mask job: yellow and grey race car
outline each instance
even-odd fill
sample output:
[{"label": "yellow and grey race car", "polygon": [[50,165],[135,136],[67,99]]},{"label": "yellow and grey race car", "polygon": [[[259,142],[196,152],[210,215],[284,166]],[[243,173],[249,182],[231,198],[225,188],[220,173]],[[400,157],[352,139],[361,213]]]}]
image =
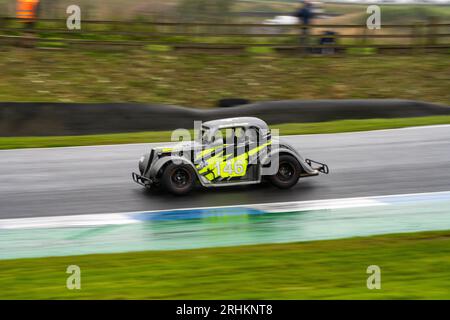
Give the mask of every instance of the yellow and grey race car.
[{"label": "yellow and grey race car", "polygon": [[190,141],[165,147],[155,147],[149,153],[142,156],[139,162],[139,174],[133,172],[132,176],[134,181],[148,188],[161,187],[174,194],[180,195],[190,192],[197,183],[205,187],[214,187],[260,183],[265,178],[278,188],[289,188],[295,185],[301,177],[313,176],[323,173],[327,174],[329,170],[327,165],[308,159],[304,159],[292,146],[280,141],[279,137],[274,135],[263,120],[252,117],[240,117],[210,121],[202,124],[196,129],[196,138]]}]

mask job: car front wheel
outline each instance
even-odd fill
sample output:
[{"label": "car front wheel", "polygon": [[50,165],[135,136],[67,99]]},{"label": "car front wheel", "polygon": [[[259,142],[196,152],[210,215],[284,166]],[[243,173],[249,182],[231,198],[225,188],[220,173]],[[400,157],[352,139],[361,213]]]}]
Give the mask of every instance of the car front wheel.
[{"label": "car front wheel", "polygon": [[191,166],[184,164],[178,165],[171,162],[164,171],[162,177],[161,182],[164,189],[173,194],[178,195],[183,195],[189,193],[195,185],[195,173]]},{"label": "car front wheel", "polygon": [[287,189],[293,187],[298,182],[302,169],[299,163],[296,158],[290,155],[281,155],[279,158],[279,166],[278,170],[276,174],[269,177],[269,181],[275,186],[282,189]]}]

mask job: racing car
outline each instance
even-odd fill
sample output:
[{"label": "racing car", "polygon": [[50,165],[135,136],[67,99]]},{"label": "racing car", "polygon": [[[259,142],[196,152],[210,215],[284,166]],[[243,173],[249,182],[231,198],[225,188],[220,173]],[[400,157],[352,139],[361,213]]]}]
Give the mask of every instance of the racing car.
[{"label": "racing car", "polygon": [[256,184],[268,179],[274,186],[283,189],[290,188],[297,184],[300,177],[316,176],[320,173],[329,174],[329,169],[327,165],[313,160],[303,158],[295,148],[277,137],[272,137],[270,128],[263,120],[253,117],[239,117],[208,121],[201,124],[197,139],[172,146],[154,147],[138,161],[139,173],[132,172],[132,177],[135,182],[147,188],[162,188],[171,193],[178,195],[187,194],[198,184],[204,187],[213,187]]}]

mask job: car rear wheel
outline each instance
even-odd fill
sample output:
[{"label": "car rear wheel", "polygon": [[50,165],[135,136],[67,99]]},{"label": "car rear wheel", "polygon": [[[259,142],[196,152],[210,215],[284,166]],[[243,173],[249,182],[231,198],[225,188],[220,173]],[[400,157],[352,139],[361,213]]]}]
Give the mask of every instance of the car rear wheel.
[{"label": "car rear wheel", "polygon": [[275,186],[282,189],[287,189],[293,187],[298,182],[302,169],[299,163],[296,158],[290,155],[281,155],[279,158],[279,166],[278,170],[276,174],[269,177],[269,181]]},{"label": "car rear wheel", "polygon": [[177,195],[181,195],[189,193],[195,185],[195,173],[191,166],[184,164],[178,165],[171,162],[164,171],[162,177],[161,182],[164,189],[173,194]]}]

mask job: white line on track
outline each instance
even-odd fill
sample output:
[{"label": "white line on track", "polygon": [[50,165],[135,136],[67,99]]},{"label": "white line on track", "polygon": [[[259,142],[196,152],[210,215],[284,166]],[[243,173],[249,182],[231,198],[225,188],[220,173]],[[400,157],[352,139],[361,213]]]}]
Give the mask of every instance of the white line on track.
[{"label": "white line on track", "polygon": [[253,209],[268,213],[285,212],[341,209],[350,208],[380,206],[390,205],[392,200],[415,201],[423,201],[432,199],[437,197],[441,199],[450,200],[450,191],[439,192],[419,193],[364,197],[320,200],[270,203],[207,207],[172,209],[115,213],[92,214],[48,217],[5,219],[0,219],[0,229],[14,229],[47,228],[80,227],[110,225],[120,225],[143,222],[136,216],[140,214],[173,213],[182,213],[186,211],[214,210],[232,208],[238,209],[241,208]]}]

